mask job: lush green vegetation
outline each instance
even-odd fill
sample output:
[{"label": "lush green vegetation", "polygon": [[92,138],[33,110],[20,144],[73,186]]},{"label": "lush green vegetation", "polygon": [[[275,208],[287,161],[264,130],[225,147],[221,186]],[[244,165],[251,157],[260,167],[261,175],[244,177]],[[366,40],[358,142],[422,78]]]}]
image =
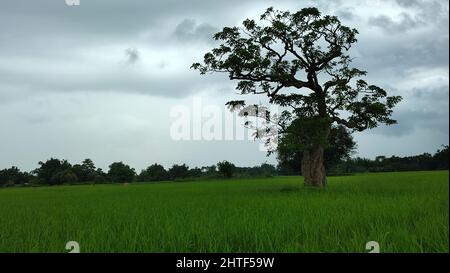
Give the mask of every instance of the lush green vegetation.
[{"label": "lush green vegetation", "polygon": [[0,252],[64,252],[65,243],[72,240],[79,241],[82,252],[365,252],[365,244],[369,241],[379,241],[382,252],[449,252],[449,171],[430,172],[377,173],[348,176],[330,177],[327,189],[316,189],[304,188],[300,177],[281,177],[258,179],[239,179],[178,183],[144,183],[23,188],[0,188]]},{"label": "lush green vegetation", "polygon": [[[101,168],[97,168],[91,159],[86,159],[80,164],[71,165],[67,160],[52,158],[44,162],[39,162],[40,167],[29,173],[23,172],[16,167],[0,170],[0,187],[50,185],[75,184],[93,184],[162,181],[199,180],[235,177],[239,178],[260,177],[267,177],[279,175],[300,175],[301,153],[292,151],[287,146],[286,140],[282,140],[280,147],[278,161],[278,167],[265,163],[255,167],[236,167],[233,163],[225,161],[209,166],[190,168],[185,164],[179,165],[175,164],[167,170],[161,165],[156,163],[141,171],[139,176],[134,169],[122,162],[116,162],[111,164],[106,174]],[[333,138],[334,143],[327,151],[326,170],[331,175],[343,175],[352,173],[439,170],[449,170],[449,146],[445,145],[433,155],[426,153],[421,155],[402,157],[395,156],[389,157],[379,156],[374,160],[359,158],[352,159],[348,157],[353,148],[352,138],[343,131]]]},{"label": "lush green vegetation", "polygon": [[[378,156],[374,159],[362,158],[358,157],[352,158],[349,156],[354,150],[351,136],[341,132],[338,137],[332,138],[333,143],[325,152],[326,159],[325,164],[328,175],[338,175],[354,173],[371,172],[388,172],[411,171],[438,170],[449,170],[449,145],[444,145],[433,154],[427,153],[409,156],[393,156],[389,157],[383,156]],[[300,173],[302,154],[300,149],[294,150],[289,149],[293,145],[289,142],[286,143],[286,139],[282,139],[278,152],[278,164],[277,173],[280,175],[290,175]]]}]

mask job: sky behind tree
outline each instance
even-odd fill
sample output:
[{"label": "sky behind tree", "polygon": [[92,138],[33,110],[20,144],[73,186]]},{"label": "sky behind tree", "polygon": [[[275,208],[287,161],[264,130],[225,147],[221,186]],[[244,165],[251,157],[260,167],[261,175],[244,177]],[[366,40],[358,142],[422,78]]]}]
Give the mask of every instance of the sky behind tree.
[{"label": "sky behind tree", "polygon": [[337,15],[345,24],[359,30],[358,42],[351,52],[356,67],[369,71],[367,80],[389,91],[393,95],[401,95],[404,99],[396,108],[393,116],[400,124],[353,134],[359,146],[356,155],[373,158],[378,155],[408,155],[435,151],[442,144],[448,144],[449,100],[449,9],[447,0],[337,1],[271,1],[259,0],[239,1],[231,0],[211,1],[197,0],[181,1],[107,0],[81,0],[81,6],[68,7],[63,0],[2,0],[0,12],[0,149],[0,169],[14,165],[26,170],[34,169],[39,161],[54,157],[67,159],[74,163],[90,157],[100,167],[105,168],[114,161],[124,161],[139,170],[155,162],[160,163],[167,167],[175,163],[186,163],[191,166],[211,165],[223,160],[229,160],[240,166],[250,166],[266,162],[275,163],[275,156],[267,157],[259,148],[259,143],[252,140],[204,140],[176,141],[171,136],[171,127],[174,121],[171,111],[180,106],[194,112],[198,102],[205,108],[215,106],[225,111],[225,101],[241,98],[234,89],[235,83],[229,81],[226,75],[213,75],[202,77],[188,67],[193,63],[201,60],[204,53],[217,45],[211,35],[225,26],[238,26],[246,18],[258,19],[267,7],[273,6],[277,9],[295,11],[305,7],[316,6],[325,14]]}]

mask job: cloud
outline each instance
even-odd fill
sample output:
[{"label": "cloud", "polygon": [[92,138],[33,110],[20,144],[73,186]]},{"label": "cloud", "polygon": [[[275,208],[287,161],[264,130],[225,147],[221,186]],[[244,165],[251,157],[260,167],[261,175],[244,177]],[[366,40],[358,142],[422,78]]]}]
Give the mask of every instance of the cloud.
[{"label": "cloud", "polygon": [[135,64],[139,59],[139,51],[135,48],[129,48],[125,50],[125,62],[128,64]]},{"label": "cloud", "polygon": [[417,130],[425,131],[431,134],[435,133],[446,134],[448,135],[449,131],[449,85],[446,83],[440,87],[422,88],[414,88],[402,93],[404,93],[404,101],[397,108],[392,117],[397,120],[399,123],[391,126],[381,126],[378,128],[373,130],[373,133],[384,135],[390,137],[402,137],[413,134]]},{"label": "cloud", "polygon": [[444,111],[446,105],[448,109],[449,99],[449,87],[447,86],[443,86],[439,87],[430,89],[413,89],[412,92],[414,99],[415,100],[419,100],[426,103],[430,103],[430,104],[444,109],[440,109]]},{"label": "cloud", "polygon": [[351,10],[347,9],[341,9],[343,10],[338,10],[336,13],[337,16],[341,19],[349,20],[353,20],[357,17]]},{"label": "cloud", "polygon": [[430,0],[426,1],[421,1],[397,0],[396,3],[402,8],[400,12],[390,15],[381,14],[376,16],[370,16],[368,23],[371,25],[378,27],[388,34],[401,34],[403,35],[408,34],[409,31],[414,30],[427,28],[436,24],[441,25],[448,29],[448,5],[442,5],[440,1],[434,1]]},{"label": "cloud", "polygon": [[424,23],[424,22],[417,18],[412,18],[412,16],[406,13],[400,13],[398,16],[400,20],[394,21],[391,17],[384,15],[380,15],[369,19],[369,24],[379,27],[389,34],[395,34],[401,32],[406,32],[410,30],[414,29]]},{"label": "cloud", "polygon": [[[29,169],[39,161],[51,156],[67,157],[75,161],[91,156],[103,168],[116,159],[127,161],[138,169],[153,161],[171,165],[175,158],[193,164],[212,164],[225,158],[243,165],[247,162],[257,163],[267,160],[253,144],[232,142],[221,145],[215,142],[181,143],[174,144],[167,139],[170,123],[168,116],[170,107],[200,94],[209,103],[222,105],[231,98],[243,99],[235,93],[234,84],[224,74],[202,76],[188,68],[214,46],[212,35],[224,26],[238,26],[246,18],[257,18],[269,6],[292,11],[309,6],[318,6],[323,13],[337,15],[349,26],[359,29],[358,42],[352,50],[356,66],[368,71],[367,80],[405,98],[393,113],[400,123],[390,127],[380,127],[357,136],[363,156],[376,154],[382,149],[394,153],[411,153],[411,146],[418,147],[415,152],[438,146],[448,138],[448,81],[449,65],[448,4],[443,1],[425,0],[365,1],[353,0],[339,1],[317,0],[298,1],[292,0],[221,0],[213,1],[195,0],[185,1],[173,0],[159,1],[137,0],[86,0],[78,7],[69,7],[61,0],[16,0],[2,2],[0,13],[0,121],[8,134],[0,134],[0,168],[15,164]],[[192,159],[193,150],[202,157]],[[261,97],[248,97],[258,102]]]},{"label": "cloud", "polygon": [[411,7],[415,7],[420,6],[420,2],[417,0],[396,0],[397,4],[403,7],[407,7],[407,8]]},{"label": "cloud", "polygon": [[185,19],[177,25],[173,34],[179,40],[183,42],[191,42],[206,41],[211,43],[213,40],[213,36],[218,30],[218,29],[206,23],[201,24],[197,24],[194,19]]},{"label": "cloud", "polygon": [[373,130],[373,133],[378,134],[384,135],[390,137],[403,137],[407,135],[411,135],[416,130],[425,130],[432,133],[436,132],[440,132],[443,134],[448,134],[449,130],[448,121],[448,111],[442,111],[442,109],[416,109],[412,110],[401,110],[396,112],[393,116],[399,123],[394,125],[388,126],[381,126],[378,128]]}]

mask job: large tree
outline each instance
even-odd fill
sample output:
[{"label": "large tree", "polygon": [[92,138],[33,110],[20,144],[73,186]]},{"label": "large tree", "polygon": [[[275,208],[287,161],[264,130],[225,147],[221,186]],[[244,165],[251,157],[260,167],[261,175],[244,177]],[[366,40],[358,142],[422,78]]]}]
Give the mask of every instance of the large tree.
[{"label": "large tree", "polygon": [[[228,74],[229,78],[237,81],[237,89],[242,94],[266,94],[271,104],[279,105],[282,109],[275,122],[281,134],[295,134],[301,136],[303,157],[301,165],[305,185],[322,187],[326,185],[324,154],[332,124],[343,125],[353,131],[361,131],[378,126],[379,122],[390,125],[396,123],[391,117],[393,107],[402,99],[398,96],[388,96],[386,91],[374,85],[370,85],[362,78],[367,73],[351,66],[352,60],[347,52],[356,41],[357,30],[343,25],[336,16],[324,16],[315,8],[305,8],[294,13],[280,11],[269,8],[261,16],[259,24],[250,19],[245,20],[242,27],[227,27],[213,36],[223,43],[205,55],[203,63],[196,63],[191,66],[202,74],[213,72],[222,72]],[[227,102],[228,107],[235,109],[246,106],[243,100]],[[300,123],[297,132],[287,130],[293,121]],[[270,129],[258,131],[257,137],[261,137]],[[273,115],[269,112],[266,116],[269,121]]]}]

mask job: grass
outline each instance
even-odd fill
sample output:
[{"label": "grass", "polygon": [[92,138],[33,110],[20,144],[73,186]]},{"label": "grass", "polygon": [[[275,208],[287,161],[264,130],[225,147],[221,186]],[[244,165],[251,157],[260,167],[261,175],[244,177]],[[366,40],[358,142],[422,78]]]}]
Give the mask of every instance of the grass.
[{"label": "grass", "polygon": [[98,185],[0,189],[0,252],[65,252],[65,243],[73,240],[79,242],[82,252],[367,252],[364,245],[369,241],[379,241],[381,252],[449,252],[449,171],[431,172],[418,172],[361,174],[352,176],[330,177],[328,189],[320,190],[304,188],[300,177],[280,177],[263,179],[174,183],[140,183],[125,185]]}]

